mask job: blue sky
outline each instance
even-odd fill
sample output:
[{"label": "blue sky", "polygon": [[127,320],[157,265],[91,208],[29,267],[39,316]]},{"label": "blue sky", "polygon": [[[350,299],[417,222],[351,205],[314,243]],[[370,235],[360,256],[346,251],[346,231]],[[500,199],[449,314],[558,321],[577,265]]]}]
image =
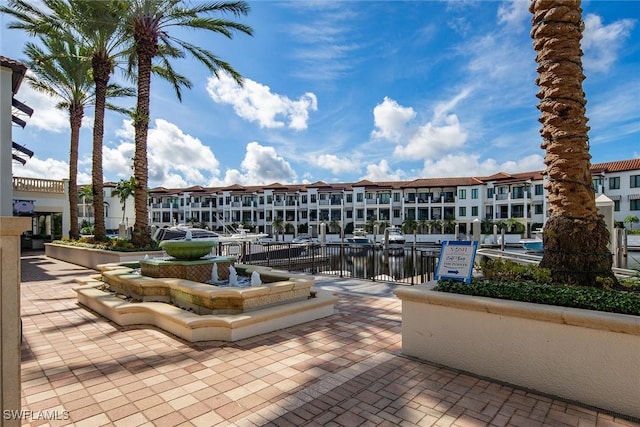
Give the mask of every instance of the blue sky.
[{"label": "blue sky", "polygon": [[[253,27],[254,37],[238,33],[232,40],[195,32],[180,34],[181,38],[208,48],[244,75],[245,83],[241,89],[225,74],[216,79],[201,64],[186,58],[175,63],[176,68],[191,79],[194,89],[184,91],[182,104],[163,81],[152,80],[151,125],[149,136],[149,185],[170,187],[292,183],[408,180],[420,177],[477,176],[544,169],[538,118],[535,56],[530,35],[529,0],[508,1],[432,1],[250,2],[251,14],[238,20]],[[640,158],[640,1],[583,1],[585,28],[582,44],[592,163]],[[14,127],[13,139],[37,153],[23,166],[14,162],[14,176],[60,179],[68,176],[68,121],[64,113],[53,109],[55,102],[31,91],[24,83],[16,97],[36,110],[25,129]],[[133,131],[126,117],[112,113],[106,119],[104,146],[104,180],[115,181],[132,176]],[[17,30],[7,30],[7,16],[1,16],[0,54],[20,61],[26,36]],[[79,183],[90,183],[92,110],[87,110],[81,137]]]}]

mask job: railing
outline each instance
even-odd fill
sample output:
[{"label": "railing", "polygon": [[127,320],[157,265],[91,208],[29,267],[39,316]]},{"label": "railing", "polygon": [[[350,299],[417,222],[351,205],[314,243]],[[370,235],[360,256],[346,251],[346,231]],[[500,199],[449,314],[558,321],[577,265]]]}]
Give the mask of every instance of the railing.
[{"label": "railing", "polygon": [[52,180],[33,178],[13,177],[13,191],[37,192],[54,193],[64,194],[64,182],[59,180]]},{"label": "railing", "polygon": [[412,285],[424,283],[434,279],[437,263],[439,249],[431,246],[408,245],[391,249],[387,249],[379,245],[350,245],[346,243],[333,243],[322,245],[315,243],[302,244],[282,243],[272,243],[262,244],[246,242],[240,244],[228,245],[219,245],[218,255],[234,255],[239,257],[240,262],[314,274],[331,275],[376,281],[389,281]]}]

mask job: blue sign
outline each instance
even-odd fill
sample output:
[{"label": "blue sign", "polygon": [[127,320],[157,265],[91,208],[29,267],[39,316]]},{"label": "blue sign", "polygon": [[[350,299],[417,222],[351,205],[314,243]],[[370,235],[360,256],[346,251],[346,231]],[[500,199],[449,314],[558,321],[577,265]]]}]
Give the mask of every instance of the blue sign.
[{"label": "blue sign", "polygon": [[442,245],[438,262],[438,266],[436,270],[436,280],[443,279],[461,280],[467,283],[471,282],[476,251],[478,245],[478,241],[444,241]]}]

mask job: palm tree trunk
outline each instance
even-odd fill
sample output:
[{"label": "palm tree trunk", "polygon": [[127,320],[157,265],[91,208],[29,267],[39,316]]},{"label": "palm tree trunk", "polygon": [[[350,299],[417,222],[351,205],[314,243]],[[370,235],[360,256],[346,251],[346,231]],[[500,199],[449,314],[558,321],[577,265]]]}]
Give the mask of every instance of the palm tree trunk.
[{"label": "palm tree trunk", "polygon": [[78,161],[79,139],[81,124],[84,114],[82,105],[74,105],[72,104],[69,109],[70,127],[71,131],[70,144],[69,167],[69,192],[70,224],[69,237],[76,240],[79,236],[78,211],[78,194],[77,181]]},{"label": "palm tree trunk", "polygon": [[94,73],[95,89],[95,113],[93,133],[92,176],[93,203],[94,211],[94,240],[104,240],[106,234],[104,212],[104,206],[103,183],[104,181],[102,161],[104,129],[105,106],[107,87],[111,70],[110,62],[104,59],[98,54],[92,58],[92,64]]},{"label": "palm tree trunk", "polygon": [[585,113],[586,98],[582,86],[584,77],[581,59],[582,53],[580,44],[583,29],[582,12],[579,0],[533,0],[529,9],[533,14],[531,35],[534,40],[539,77],[536,82],[540,89],[537,96],[540,100],[542,147],[546,151],[545,160],[547,181],[544,188],[548,191],[549,217],[543,230],[544,254],[540,266],[551,270],[554,283],[596,286],[615,283],[616,279],[612,272],[612,256],[608,248],[609,234],[602,216],[597,211],[590,169],[587,119]]},{"label": "palm tree trunk", "polygon": [[138,247],[145,247],[150,245],[151,239],[148,221],[148,208],[147,204],[148,178],[147,138],[148,134],[150,94],[151,68],[153,53],[139,42],[138,55],[138,94],[136,115],[134,123],[135,135],[134,174],[137,184],[134,194],[135,214],[135,221],[132,238],[132,243]]}]

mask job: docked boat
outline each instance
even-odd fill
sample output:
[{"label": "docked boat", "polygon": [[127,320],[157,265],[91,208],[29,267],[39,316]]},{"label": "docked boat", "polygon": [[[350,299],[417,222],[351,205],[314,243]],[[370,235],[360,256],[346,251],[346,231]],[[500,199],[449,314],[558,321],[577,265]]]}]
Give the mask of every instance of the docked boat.
[{"label": "docked boat", "polygon": [[160,242],[166,240],[214,240],[220,243],[249,242],[255,242],[260,239],[268,236],[268,234],[262,233],[252,233],[242,229],[238,229],[237,232],[230,235],[220,235],[210,230],[200,228],[196,228],[182,224],[174,226],[157,229],[152,239]]},{"label": "docked boat", "polygon": [[370,245],[371,243],[366,233],[363,229],[359,228],[354,230],[352,237],[345,238],[345,242],[349,244],[349,247],[353,247],[357,248],[364,245]]},{"label": "docked boat", "polygon": [[543,252],[543,242],[540,231],[534,231],[533,234],[534,238],[527,238],[519,240],[519,242],[525,250],[527,252]]},{"label": "docked boat", "polygon": [[195,228],[185,225],[177,225],[174,226],[157,229],[153,237],[155,241],[159,242],[167,240],[212,240],[219,241],[219,235],[212,231],[199,228]]},{"label": "docked boat", "polygon": [[396,251],[404,251],[404,245],[406,240],[402,232],[401,228],[396,226],[392,226],[385,229],[384,240],[384,245],[385,249]]}]

